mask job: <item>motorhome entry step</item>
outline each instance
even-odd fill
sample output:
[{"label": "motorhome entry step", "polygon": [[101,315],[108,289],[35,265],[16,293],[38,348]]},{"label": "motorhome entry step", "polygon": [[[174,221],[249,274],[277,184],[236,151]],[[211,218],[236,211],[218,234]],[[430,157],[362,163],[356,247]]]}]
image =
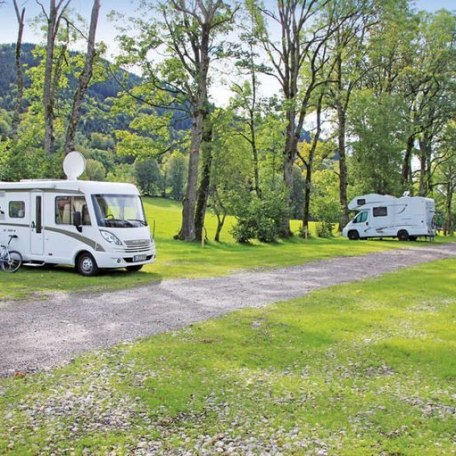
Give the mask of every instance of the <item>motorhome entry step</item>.
[{"label": "motorhome entry step", "polygon": [[36,262],[28,262],[26,263],[22,263],[23,266],[36,267],[42,267],[46,264],[43,262],[40,263]]}]

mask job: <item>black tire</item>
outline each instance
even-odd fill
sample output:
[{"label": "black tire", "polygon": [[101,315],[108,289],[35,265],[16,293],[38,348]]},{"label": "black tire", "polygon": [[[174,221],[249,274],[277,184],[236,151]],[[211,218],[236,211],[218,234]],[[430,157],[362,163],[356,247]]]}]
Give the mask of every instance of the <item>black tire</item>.
[{"label": "black tire", "polygon": [[17,271],[21,266],[23,261],[22,256],[18,251],[10,251],[8,260],[6,260],[2,261],[1,266],[3,271],[13,273]]},{"label": "black tire", "polygon": [[359,240],[359,235],[358,231],[354,230],[350,230],[348,233],[348,239],[351,240]]},{"label": "black tire", "polygon": [[397,235],[398,239],[401,241],[408,241],[409,239],[409,233],[405,230],[400,230]]},{"label": "black tire", "polygon": [[126,267],[127,271],[132,272],[136,272],[142,269],[143,265],[131,265],[133,266],[128,266]]},{"label": "black tire", "polygon": [[98,267],[95,260],[91,254],[87,252],[83,252],[77,257],[76,264],[76,268],[79,273],[84,276],[91,276],[96,275],[99,271]]}]

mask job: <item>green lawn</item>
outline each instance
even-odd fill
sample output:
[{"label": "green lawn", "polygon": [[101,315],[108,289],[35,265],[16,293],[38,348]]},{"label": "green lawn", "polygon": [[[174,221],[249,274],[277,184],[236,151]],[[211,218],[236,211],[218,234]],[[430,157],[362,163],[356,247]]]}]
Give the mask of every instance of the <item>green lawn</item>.
[{"label": "green lawn", "polygon": [[[235,244],[228,231],[234,219],[228,218],[222,237],[222,243],[209,242],[202,248],[200,244],[175,241],[172,236],[179,231],[181,216],[181,205],[168,200],[145,198],[145,207],[151,228],[155,228],[155,235],[158,257],[156,263],[147,266],[139,273],[128,273],[124,270],[118,270],[95,277],[87,278],[79,276],[72,268],[22,268],[16,275],[0,274],[0,299],[24,298],[31,295],[35,296],[58,290],[64,291],[101,290],[129,287],[169,278],[224,275],[240,269],[273,267],[299,264],[313,260],[348,255],[358,255],[376,251],[412,245],[411,243],[400,243],[395,240],[351,242],[338,236],[332,239],[321,239],[315,238],[304,240],[296,236],[289,241],[269,245],[256,242],[249,245]],[[206,220],[206,226],[209,239],[213,239],[216,225],[215,217],[209,214]],[[299,222],[295,221],[292,226],[295,231],[299,231]]]},{"label": "green lawn", "polygon": [[303,298],[259,309],[244,310],[182,330],[78,358],[73,364],[52,372],[0,380],[0,454],[136,454],[224,454],[251,454],[368,455],[450,455],[456,452],[456,262],[452,259],[428,264],[375,279],[318,291]]}]

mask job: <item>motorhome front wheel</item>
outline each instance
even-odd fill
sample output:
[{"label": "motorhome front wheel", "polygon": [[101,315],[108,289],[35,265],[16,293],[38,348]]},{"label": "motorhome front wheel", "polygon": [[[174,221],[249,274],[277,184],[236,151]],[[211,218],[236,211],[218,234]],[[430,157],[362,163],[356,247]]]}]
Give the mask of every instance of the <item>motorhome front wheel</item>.
[{"label": "motorhome front wheel", "polygon": [[93,256],[89,253],[85,252],[80,254],[77,260],[76,267],[78,271],[81,275],[88,276],[96,275],[98,271],[98,267]]},{"label": "motorhome front wheel", "polygon": [[405,241],[409,240],[409,235],[407,231],[405,230],[400,230],[397,236],[400,241]]}]

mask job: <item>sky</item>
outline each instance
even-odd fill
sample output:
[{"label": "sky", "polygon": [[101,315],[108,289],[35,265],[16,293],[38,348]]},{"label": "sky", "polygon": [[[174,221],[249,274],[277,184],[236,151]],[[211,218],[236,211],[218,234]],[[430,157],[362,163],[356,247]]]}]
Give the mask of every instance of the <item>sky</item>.
[{"label": "sky", "polygon": [[[116,51],[115,42],[116,29],[115,23],[107,18],[108,14],[113,10],[120,12],[124,16],[134,15],[138,1],[132,0],[101,0],[101,6],[99,24],[97,32],[98,39],[105,42],[112,54]],[[0,7],[0,43],[10,43],[15,42],[17,33],[17,23],[12,0],[4,0],[5,3]],[[35,0],[18,0],[20,7],[25,6],[27,22],[24,33],[24,42],[30,42],[35,43],[40,42],[42,38],[39,32],[31,26],[30,22],[40,11],[40,7]],[[456,0],[414,0],[417,9],[423,9],[429,11],[435,11],[442,8],[456,11]],[[71,0],[71,8],[89,20],[92,3],[91,0]],[[47,5],[47,0],[43,0],[42,4]]]},{"label": "sky", "polygon": [[[116,23],[108,18],[109,12],[114,11],[119,13],[125,18],[135,15],[136,10],[139,0],[101,0],[101,6],[97,31],[97,41],[103,41],[107,46],[107,51],[106,58],[111,59],[118,53],[118,48],[116,44],[115,37],[117,34]],[[3,0],[4,2],[0,7],[0,43],[15,43],[17,35],[17,21],[12,0]],[[26,21],[23,42],[39,43],[44,41],[43,35],[32,23],[34,18],[40,13],[41,9],[36,0],[18,0],[19,8],[26,7]],[[432,12],[443,8],[456,11],[456,0],[414,0],[415,8],[419,10],[426,10]],[[92,0],[71,0],[71,6],[72,10],[78,13],[89,23],[92,4]],[[215,101],[225,105],[228,100],[230,91],[225,87],[221,86],[216,89],[217,96],[213,97],[221,99]],[[48,6],[48,0],[42,0],[43,5]],[[85,49],[81,42],[81,50]],[[266,3],[272,0],[264,0]]]}]

